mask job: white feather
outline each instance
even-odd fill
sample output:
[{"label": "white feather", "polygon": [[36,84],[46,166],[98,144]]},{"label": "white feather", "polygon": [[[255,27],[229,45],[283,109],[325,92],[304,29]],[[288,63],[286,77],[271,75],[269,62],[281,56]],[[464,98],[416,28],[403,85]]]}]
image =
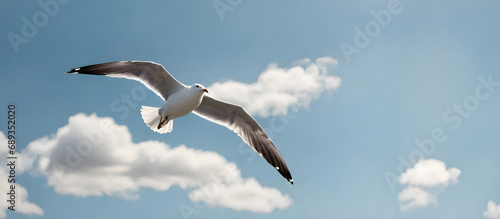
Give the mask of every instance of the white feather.
[{"label": "white feather", "polygon": [[161,118],[159,112],[159,108],[158,107],[142,106],[141,111],[142,117],[147,126],[151,128],[154,131],[162,134],[165,133],[169,133],[173,131],[173,120],[168,121],[168,123],[159,129],[157,128]]}]

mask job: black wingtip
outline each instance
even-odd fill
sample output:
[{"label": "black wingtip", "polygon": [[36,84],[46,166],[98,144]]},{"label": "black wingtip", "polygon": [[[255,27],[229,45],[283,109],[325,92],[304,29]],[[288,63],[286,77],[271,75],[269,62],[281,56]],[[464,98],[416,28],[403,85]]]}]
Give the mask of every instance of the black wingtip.
[{"label": "black wingtip", "polygon": [[72,69],[69,71],[65,73],[72,73],[73,74],[78,73],[78,72],[80,68],[74,68],[76,69]]},{"label": "black wingtip", "polygon": [[293,185],[294,183],[293,184],[293,179],[289,179],[288,181]]}]

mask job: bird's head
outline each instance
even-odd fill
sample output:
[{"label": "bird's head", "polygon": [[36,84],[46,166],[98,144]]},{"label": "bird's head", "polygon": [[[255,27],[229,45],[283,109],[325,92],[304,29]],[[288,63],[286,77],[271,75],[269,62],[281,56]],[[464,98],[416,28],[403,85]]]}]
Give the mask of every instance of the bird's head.
[{"label": "bird's head", "polygon": [[193,89],[208,93],[208,91],[203,85],[199,84],[193,84],[195,85],[191,85],[190,89]]}]

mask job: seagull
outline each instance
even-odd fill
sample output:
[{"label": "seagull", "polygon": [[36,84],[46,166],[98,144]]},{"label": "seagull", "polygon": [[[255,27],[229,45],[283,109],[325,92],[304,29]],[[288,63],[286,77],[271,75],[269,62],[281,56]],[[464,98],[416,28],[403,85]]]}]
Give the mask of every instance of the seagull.
[{"label": "seagull", "polygon": [[72,69],[66,73],[78,74],[99,75],[136,80],[142,83],[159,96],[165,101],[162,107],[141,106],[141,111],[142,117],[146,125],[154,131],[162,134],[173,132],[173,120],[188,114],[191,112],[205,119],[224,126],[238,134],[242,139],[246,143],[252,148],[280,173],[283,177],[293,184],[293,180],[284,160],[280,153],[272,141],[255,119],[246,112],[244,108],[238,105],[222,101],[209,96],[205,95],[208,91],[202,84],[194,84],[190,86],[186,86],[178,81],[161,65],[153,62],[139,61],[120,61],[93,65]]}]

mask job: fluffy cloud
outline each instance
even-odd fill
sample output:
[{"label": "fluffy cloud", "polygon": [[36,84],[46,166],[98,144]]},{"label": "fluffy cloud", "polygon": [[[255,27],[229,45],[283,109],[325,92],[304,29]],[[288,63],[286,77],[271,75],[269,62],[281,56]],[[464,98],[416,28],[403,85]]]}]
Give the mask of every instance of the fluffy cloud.
[{"label": "fluffy cloud", "polygon": [[500,219],[500,205],[496,205],[492,200],[490,200],[487,205],[487,209],[484,213],[483,211],[483,216],[494,219]]},{"label": "fluffy cloud", "polygon": [[402,203],[400,207],[403,211],[416,207],[422,207],[427,206],[431,203],[435,203],[436,205],[436,201],[435,197],[425,190],[417,187],[414,187],[410,186],[402,191],[398,196],[398,200]]},{"label": "fluffy cloud", "polygon": [[243,106],[250,114],[265,117],[272,115],[286,114],[290,109],[295,110],[309,105],[312,99],[318,98],[323,92],[328,91],[335,90],[339,87],[341,80],[339,77],[327,75],[328,71],[336,67],[338,61],[328,56],[317,58],[314,63],[309,59],[300,60],[295,62],[295,66],[288,68],[280,68],[275,64],[271,64],[261,73],[256,82],[248,84],[230,80],[222,83],[218,82],[213,84],[208,88],[213,96],[226,101],[236,103]]},{"label": "fluffy cloud", "polygon": [[446,169],[446,164],[441,161],[433,159],[428,159],[426,160],[421,160],[412,168],[406,170],[406,172],[401,175],[400,180],[400,184],[407,184],[415,186],[433,187],[441,185],[442,186],[447,186],[450,182],[454,184],[458,182],[458,177],[461,172],[458,168],[453,168]]},{"label": "fluffy cloud", "polygon": [[[78,114],[69,118],[69,124],[58,129],[57,133],[49,137],[45,137],[31,142],[23,152],[24,156],[31,162],[26,166],[32,166],[33,170],[47,178],[47,182],[58,193],[81,197],[106,195],[128,199],[139,199],[139,188],[149,188],[164,191],[175,185],[185,189],[193,190],[189,195],[190,200],[204,202],[211,206],[221,206],[239,210],[244,210],[256,212],[271,212],[276,209],[282,209],[288,207],[291,203],[290,196],[282,194],[274,188],[263,187],[253,179],[244,179],[234,163],[228,161],[223,157],[215,152],[191,149],[185,146],[171,147],[164,143],[156,141],[149,141],[137,143],[132,142],[132,137],[127,127],[116,124],[112,118],[101,118],[94,115]],[[256,199],[267,206],[255,205]],[[214,185],[218,188],[216,192],[210,190]],[[241,191],[247,191],[244,196]]]},{"label": "fluffy cloud", "polygon": [[[0,157],[2,157],[2,166],[0,169],[0,209],[7,209],[10,204],[5,200],[8,200],[7,193],[9,193],[11,184],[7,181],[9,174],[8,170],[5,164],[8,161],[5,159],[7,156],[7,139],[4,133],[0,131]],[[15,184],[15,212],[28,215],[43,215],[44,211],[37,205],[28,201],[28,192],[26,188],[16,183]],[[6,218],[6,210],[2,210],[0,213],[0,218]],[[18,163],[16,166],[16,176],[22,173],[21,169],[18,169],[19,165]],[[21,161],[22,157],[19,153],[15,155],[19,158],[15,161],[17,162]]]},{"label": "fluffy cloud", "polygon": [[[288,195],[282,196],[279,191],[275,189],[262,187],[255,179],[252,178],[248,179],[240,180],[225,185],[209,184],[189,193],[190,200],[207,203],[210,206],[222,206],[237,210],[246,210],[263,213],[271,213],[275,208],[280,209],[285,209],[292,203],[292,199]],[[211,193],[206,191],[212,191],[215,195],[211,197]],[[276,199],[276,197],[280,197],[280,199]]]},{"label": "fluffy cloud", "polygon": [[452,167],[447,169],[445,163],[441,161],[433,159],[421,159],[413,168],[409,168],[400,176],[399,180],[402,185],[407,185],[409,186],[399,193],[398,198],[400,202],[400,208],[403,212],[416,207],[425,207],[432,203],[437,207],[437,194],[450,184],[455,184],[458,182],[458,178],[461,172],[459,169]]}]

